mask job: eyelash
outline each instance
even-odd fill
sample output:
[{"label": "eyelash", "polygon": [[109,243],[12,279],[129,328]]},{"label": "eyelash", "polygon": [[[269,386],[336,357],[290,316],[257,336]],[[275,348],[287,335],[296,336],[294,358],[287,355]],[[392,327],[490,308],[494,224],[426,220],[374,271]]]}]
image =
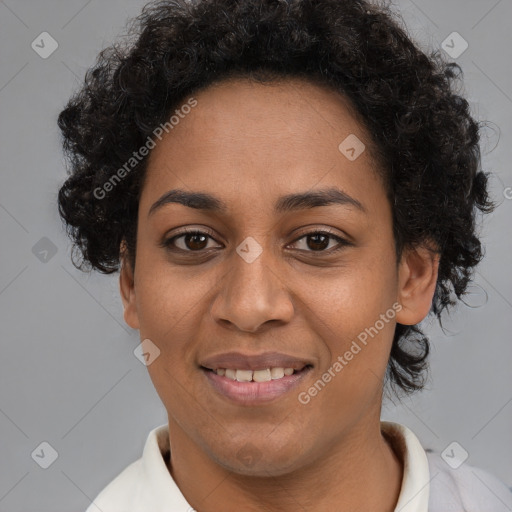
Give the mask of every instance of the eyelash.
[{"label": "eyelash", "polygon": [[[353,244],[328,230],[318,230],[305,233],[291,243],[294,244],[308,236],[317,235],[325,235],[339,243],[338,247],[327,250],[311,251],[313,250],[301,250],[301,251],[310,253],[323,255],[327,254],[329,255],[339,251],[347,246],[353,245]],[[187,235],[205,235],[214,240],[215,240],[211,233],[194,229],[186,229],[180,233],[163,241],[160,245],[165,248],[173,252],[192,253],[202,253],[208,249],[197,250],[197,251],[183,249],[174,247],[174,241]]]}]

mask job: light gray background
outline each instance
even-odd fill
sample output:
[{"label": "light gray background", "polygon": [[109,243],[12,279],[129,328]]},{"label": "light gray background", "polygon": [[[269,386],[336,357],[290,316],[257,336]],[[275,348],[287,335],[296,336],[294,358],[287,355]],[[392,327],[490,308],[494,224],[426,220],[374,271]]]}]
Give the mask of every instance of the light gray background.
[{"label": "light gray background", "polygon": [[[69,245],[56,210],[56,190],[66,176],[56,117],[99,51],[122,30],[127,19],[139,13],[144,1],[99,0],[0,0],[0,138],[1,162],[0,213],[1,246],[0,268],[0,512],[84,510],[101,489],[140,455],[149,430],[166,422],[166,414],[144,367],[133,354],[139,335],[123,323],[117,276],[79,273],[70,263]],[[414,37],[423,44],[437,49],[448,35],[457,30],[470,46],[457,60],[465,71],[465,89],[477,119],[494,122],[483,138],[484,168],[497,174],[491,187],[501,206],[484,223],[487,257],[479,268],[473,292],[448,325],[453,335],[444,335],[434,323],[431,328],[433,346],[431,381],[427,390],[401,404],[386,403],[382,418],[404,423],[416,433],[423,445],[441,451],[455,440],[469,452],[467,463],[487,469],[512,487],[512,378],[511,374],[512,274],[510,269],[512,204],[512,188],[512,155],[511,132],[512,109],[511,36],[512,2],[508,0],[401,0],[395,3]],[[41,32],[48,31],[60,46],[48,59],[42,59],[30,46]],[[42,469],[30,455],[45,440],[58,452],[58,458],[47,470]],[[51,240],[58,252],[45,256],[32,249],[43,236]]]}]

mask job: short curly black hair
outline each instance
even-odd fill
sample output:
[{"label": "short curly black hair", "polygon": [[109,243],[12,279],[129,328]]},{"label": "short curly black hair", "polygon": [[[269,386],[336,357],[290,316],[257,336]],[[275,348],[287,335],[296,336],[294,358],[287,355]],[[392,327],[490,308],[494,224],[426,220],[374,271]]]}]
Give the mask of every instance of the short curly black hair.
[{"label": "short curly black hair", "polygon": [[[462,72],[458,64],[446,62],[438,50],[427,55],[411,40],[398,15],[385,4],[377,5],[361,0],[162,0],[147,4],[131,26],[126,39],[102,51],[93,67],[87,71],[84,84],[57,118],[71,170],[58,195],[59,211],[74,242],[72,259],[75,266],[111,273],[120,269],[122,245],[134,267],[138,204],[148,157],[143,158],[103,197],[94,192],[106,184],[189,94],[231,77],[251,78],[262,83],[288,77],[303,78],[340,92],[351,101],[376,146],[393,214],[393,227],[398,257],[404,247],[431,244],[440,255],[439,273],[431,310],[440,320],[442,311],[463,295],[484,252],[476,231],[476,214],[490,212],[494,206],[488,194],[487,175],[481,169],[479,124],[470,114],[468,103],[455,88]],[[386,375],[396,392],[409,394],[424,387],[430,342],[418,326],[397,324]]]}]

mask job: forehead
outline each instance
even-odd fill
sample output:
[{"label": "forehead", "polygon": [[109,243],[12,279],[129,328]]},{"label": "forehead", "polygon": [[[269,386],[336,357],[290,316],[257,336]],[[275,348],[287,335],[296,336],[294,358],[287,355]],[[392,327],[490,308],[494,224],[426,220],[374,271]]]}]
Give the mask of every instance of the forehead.
[{"label": "forehead", "polygon": [[[193,96],[196,102],[195,107],[181,111],[178,121],[156,144],[149,157],[146,180],[141,203],[147,198],[155,200],[168,190],[174,189],[203,190],[207,189],[218,196],[243,203],[247,197],[261,196],[261,200],[290,192],[337,186],[353,196],[371,191],[382,194],[382,186],[377,178],[376,163],[371,154],[371,142],[365,128],[359,121],[348,100],[335,91],[302,80],[292,79],[263,84],[244,79],[231,79],[206,88]],[[143,206],[150,209],[149,203]]]},{"label": "forehead", "polygon": [[[332,134],[335,142],[342,135],[357,134],[369,143],[366,131],[357,112],[347,97],[330,88],[297,78],[288,78],[262,84],[245,78],[223,80],[203,89],[193,96],[198,104],[186,114],[174,118],[177,123],[164,139],[179,146],[186,139],[187,146],[200,145],[204,148],[214,147],[220,143],[230,142],[241,147],[257,144],[255,139],[266,139],[266,143],[272,139],[278,142],[287,142],[287,147],[292,147],[294,141],[300,142],[312,139],[323,146],[332,146]],[[159,153],[158,149],[153,151],[154,157]],[[162,149],[166,144],[159,144]]]}]

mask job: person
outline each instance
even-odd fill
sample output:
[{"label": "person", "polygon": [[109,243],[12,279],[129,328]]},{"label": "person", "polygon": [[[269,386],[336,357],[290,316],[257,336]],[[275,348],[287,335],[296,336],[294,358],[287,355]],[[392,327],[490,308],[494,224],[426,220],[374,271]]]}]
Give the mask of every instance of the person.
[{"label": "person", "polygon": [[169,420],[149,433],[143,453],[100,492],[86,512],[263,511],[498,512],[512,509],[512,496],[505,484],[489,472],[466,463],[455,448],[445,456],[424,449],[408,426],[380,420],[384,389],[388,384],[398,396],[422,390],[428,368],[429,341],[418,325],[428,314],[438,316],[464,294],[483,252],[476,230],[476,215],[493,209],[480,159],[478,122],[470,115],[467,101],[455,91],[460,69],[435,52],[428,56],[411,40],[391,9],[361,0],[167,0],[148,3],[133,24],[128,39],[103,50],[78,91],[58,116],[70,173],[58,192],[59,211],[74,242],[73,261],[79,269],[119,274],[125,322],[140,331],[141,355]]}]

